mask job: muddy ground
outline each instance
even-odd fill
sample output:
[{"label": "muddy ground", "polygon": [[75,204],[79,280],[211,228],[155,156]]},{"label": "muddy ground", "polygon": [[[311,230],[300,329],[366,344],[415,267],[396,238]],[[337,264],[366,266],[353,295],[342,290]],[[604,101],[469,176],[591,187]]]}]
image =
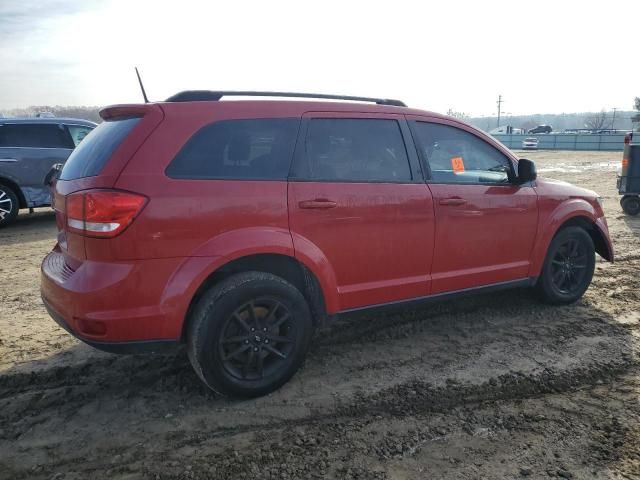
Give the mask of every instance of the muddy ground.
[{"label": "muddy ground", "polygon": [[49,319],[38,296],[39,262],[54,244],[55,223],[49,210],[21,216],[16,224],[0,232],[0,478],[75,479],[98,478],[136,479],[247,478],[469,479],[484,478],[640,478],[640,219],[623,216],[615,188],[615,169],[621,153],[532,152],[525,155],[537,161],[542,174],[597,190],[603,196],[616,251],[616,264],[598,261],[594,282],[583,299],[575,305],[557,308],[538,304],[527,291],[515,291],[454,301],[393,314],[359,316],[338,322],[317,336],[304,368],[281,390],[258,400],[233,401],[213,395],[200,385],[184,354],[165,357],[115,356],[95,351],[72,338]]}]

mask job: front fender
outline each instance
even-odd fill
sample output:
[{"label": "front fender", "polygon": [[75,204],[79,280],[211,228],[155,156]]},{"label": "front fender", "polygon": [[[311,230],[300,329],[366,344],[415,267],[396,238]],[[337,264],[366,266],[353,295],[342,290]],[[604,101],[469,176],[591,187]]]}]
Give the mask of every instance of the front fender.
[{"label": "front fender", "polygon": [[[556,233],[564,224],[573,219],[582,218],[602,229],[598,224],[598,220],[597,213],[592,205],[584,199],[578,198],[570,198],[557,206],[547,214],[542,211],[538,220],[539,224],[532,259],[529,275],[531,277],[536,277],[540,275],[547,251],[552,240]],[[610,242],[607,230],[605,238]],[[612,250],[609,244],[610,252]]]}]

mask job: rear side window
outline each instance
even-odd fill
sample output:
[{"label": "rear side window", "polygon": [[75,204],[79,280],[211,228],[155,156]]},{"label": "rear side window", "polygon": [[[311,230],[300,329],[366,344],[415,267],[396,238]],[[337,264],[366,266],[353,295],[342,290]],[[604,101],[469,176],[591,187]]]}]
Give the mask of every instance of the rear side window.
[{"label": "rear side window", "polygon": [[67,125],[68,130],[71,136],[75,147],[92,131],[92,127],[77,125]]},{"label": "rear side window", "polygon": [[322,119],[310,119],[306,140],[304,160],[297,165],[295,174],[296,178],[323,181],[372,182],[403,182],[412,180],[406,149],[398,122],[394,120],[380,119]]},{"label": "rear side window", "polygon": [[109,120],[101,123],[82,140],[71,154],[65,164],[60,175],[60,180],[70,180],[98,175],[112,154],[141,119],[137,118],[132,118]]},{"label": "rear side window", "polygon": [[187,179],[260,179],[281,180],[287,178],[299,126],[299,119],[282,118],[270,119],[227,120],[213,123],[204,127],[192,136],[168,166],[165,172],[169,177]]},{"label": "rear side window", "polygon": [[35,124],[19,123],[17,124],[0,124],[0,147],[44,148],[61,148],[70,149],[75,148],[72,140],[62,124]]}]

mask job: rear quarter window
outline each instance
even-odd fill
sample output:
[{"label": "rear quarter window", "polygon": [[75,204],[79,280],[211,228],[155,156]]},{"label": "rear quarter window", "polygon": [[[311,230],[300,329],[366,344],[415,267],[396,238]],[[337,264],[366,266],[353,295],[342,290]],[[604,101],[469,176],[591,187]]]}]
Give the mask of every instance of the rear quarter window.
[{"label": "rear quarter window", "polygon": [[168,177],[183,179],[231,179],[282,180],[287,178],[290,166],[300,121],[294,118],[272,118],[268,119],[248,119],[219,121],[203,127],[190,138],[165,170]]},{"label": "rear quarter window", "polygon": [[132,118],[108,120],[101,123],[82,140],[71,154],[65,164],[59,178],[63,180],[71,180],[98,175],[115,150],[142,118]]}]

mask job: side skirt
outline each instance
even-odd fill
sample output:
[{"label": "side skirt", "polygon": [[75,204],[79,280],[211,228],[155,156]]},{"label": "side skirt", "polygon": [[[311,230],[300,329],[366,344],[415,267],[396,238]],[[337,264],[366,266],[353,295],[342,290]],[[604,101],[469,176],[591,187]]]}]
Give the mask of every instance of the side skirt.
[{"label": "side skirt", "polygon": [[516,288],[526,288],[534,286],[538,277],[530,277],[522,279],[503,282],[477,287],[470,288],[415,298],[349,309],[338,312],[337,316],[347,315],[352,313],[369,311],[378,313],[379,312],[397,310],[408,308],[414,308],[425,304],[458,298]]}]

